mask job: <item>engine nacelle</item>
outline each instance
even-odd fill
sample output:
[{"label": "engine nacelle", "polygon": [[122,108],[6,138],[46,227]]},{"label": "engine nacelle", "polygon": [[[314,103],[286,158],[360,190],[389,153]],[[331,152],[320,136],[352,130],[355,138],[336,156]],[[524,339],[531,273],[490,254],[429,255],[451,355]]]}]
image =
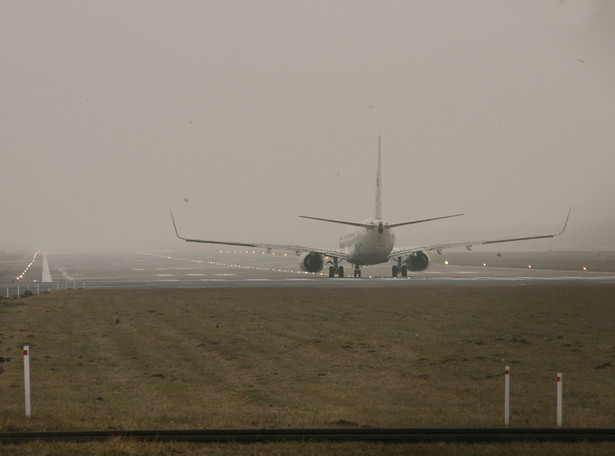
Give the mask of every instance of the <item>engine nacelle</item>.
[{"label": "engine nacelle", "polygon": [[424,270],[428,267],[429,263],[429,257],[422,251],[418,251],[408,256],[405,262],[408,269],[415,272]]},{"label": "engine nacelle", "polygon": [[303,271],[310,272],[314,273],[319,272],[323,269],[324,264],[324,260],[322,255],[318,253],[314,252],[304,253],[300,258],[300,269]]}]

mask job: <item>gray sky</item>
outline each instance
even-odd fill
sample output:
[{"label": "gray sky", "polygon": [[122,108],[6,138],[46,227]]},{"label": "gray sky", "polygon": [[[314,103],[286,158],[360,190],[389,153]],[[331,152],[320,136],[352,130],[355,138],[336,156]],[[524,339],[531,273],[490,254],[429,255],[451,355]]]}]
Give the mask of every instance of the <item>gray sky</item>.
[{"label": "gray sky", "polygon": [[0,250],[44,248],[51,252],[112,251],[152,242],[176,244],[168,211],[173,210],[184,235],[229,240],[296,243],[335,247],[342,227],[296,218],[299,214],[358,221],[372,216],[378,134],[382,135],[384,217],[393,222],[464,212],[466,217],[397,229],[398,244],[407,246],[559,231],[570,205],[573,211],[566,237],[524,244],[523,249],[615,248],[615,178],[615,3],[608,0],[446,1],[141,1],[7,1],[0,2],[0,157],[2,208]]}]

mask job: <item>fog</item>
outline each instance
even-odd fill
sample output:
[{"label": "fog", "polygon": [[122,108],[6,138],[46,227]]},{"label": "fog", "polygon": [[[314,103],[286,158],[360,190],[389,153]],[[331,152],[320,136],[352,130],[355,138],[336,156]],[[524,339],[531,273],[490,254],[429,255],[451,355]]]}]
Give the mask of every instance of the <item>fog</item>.
[{"label": "fog", "polygon": [[516,249],[614,249],[615,141],[615,3],[609,1],[537,0],[517,1],[242,1],[4,1],[0,3],[0,54],[2,58],[0,93],[0,193],[2,200],[0,250],[43,249],[49,252],[97,252],[182,244],[175,236],[169,213],[172,209],[183,235],[209,239],[271,242],[336,247],[341,226],[297,218],[302,215],[358,221],[373,216],[378,135],[382,135],[383,215],[391,223],[464,212],[462,217],[396,229],[399,246],[558,232],[570,207],[574,208],[564,237],[524,243]]}]

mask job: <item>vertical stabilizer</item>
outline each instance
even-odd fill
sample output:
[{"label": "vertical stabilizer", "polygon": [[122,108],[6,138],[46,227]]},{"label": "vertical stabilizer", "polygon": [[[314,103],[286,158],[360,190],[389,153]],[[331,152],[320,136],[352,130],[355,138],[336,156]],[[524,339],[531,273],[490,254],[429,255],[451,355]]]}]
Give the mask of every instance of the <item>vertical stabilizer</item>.
[{"label": "vertical stabilizer", "polygon": [[378,154],[376,184],[375,207],[375,219],[382,219],[381,194],[381,138],[379,135],[378,140]]}]

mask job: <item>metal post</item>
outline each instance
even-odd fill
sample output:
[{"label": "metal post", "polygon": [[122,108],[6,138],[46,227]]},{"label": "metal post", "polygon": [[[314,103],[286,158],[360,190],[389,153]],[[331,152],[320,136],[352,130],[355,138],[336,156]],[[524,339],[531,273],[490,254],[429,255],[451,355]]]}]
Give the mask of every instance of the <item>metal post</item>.
[{"label": "metal post", "polygon": [[29,346],[24,346],[24,375],[25,397],[25,413],[27,418],[30,419],[31,417],[30,386],[30,365],[29,361],[30,357],[30,353]]},{"label": "metal post", "polygon": [[562,386],[563,381],[562,377],[562,373],[558,373],[557,376],[557,425],[558,427],[562,427]]},{"label": "metal post", "polygon": [[509,426],[510,408],[509,400],[510,396],[510,367],[505,365],[505,403],[504,407],[505,411],[505,426]]}]

